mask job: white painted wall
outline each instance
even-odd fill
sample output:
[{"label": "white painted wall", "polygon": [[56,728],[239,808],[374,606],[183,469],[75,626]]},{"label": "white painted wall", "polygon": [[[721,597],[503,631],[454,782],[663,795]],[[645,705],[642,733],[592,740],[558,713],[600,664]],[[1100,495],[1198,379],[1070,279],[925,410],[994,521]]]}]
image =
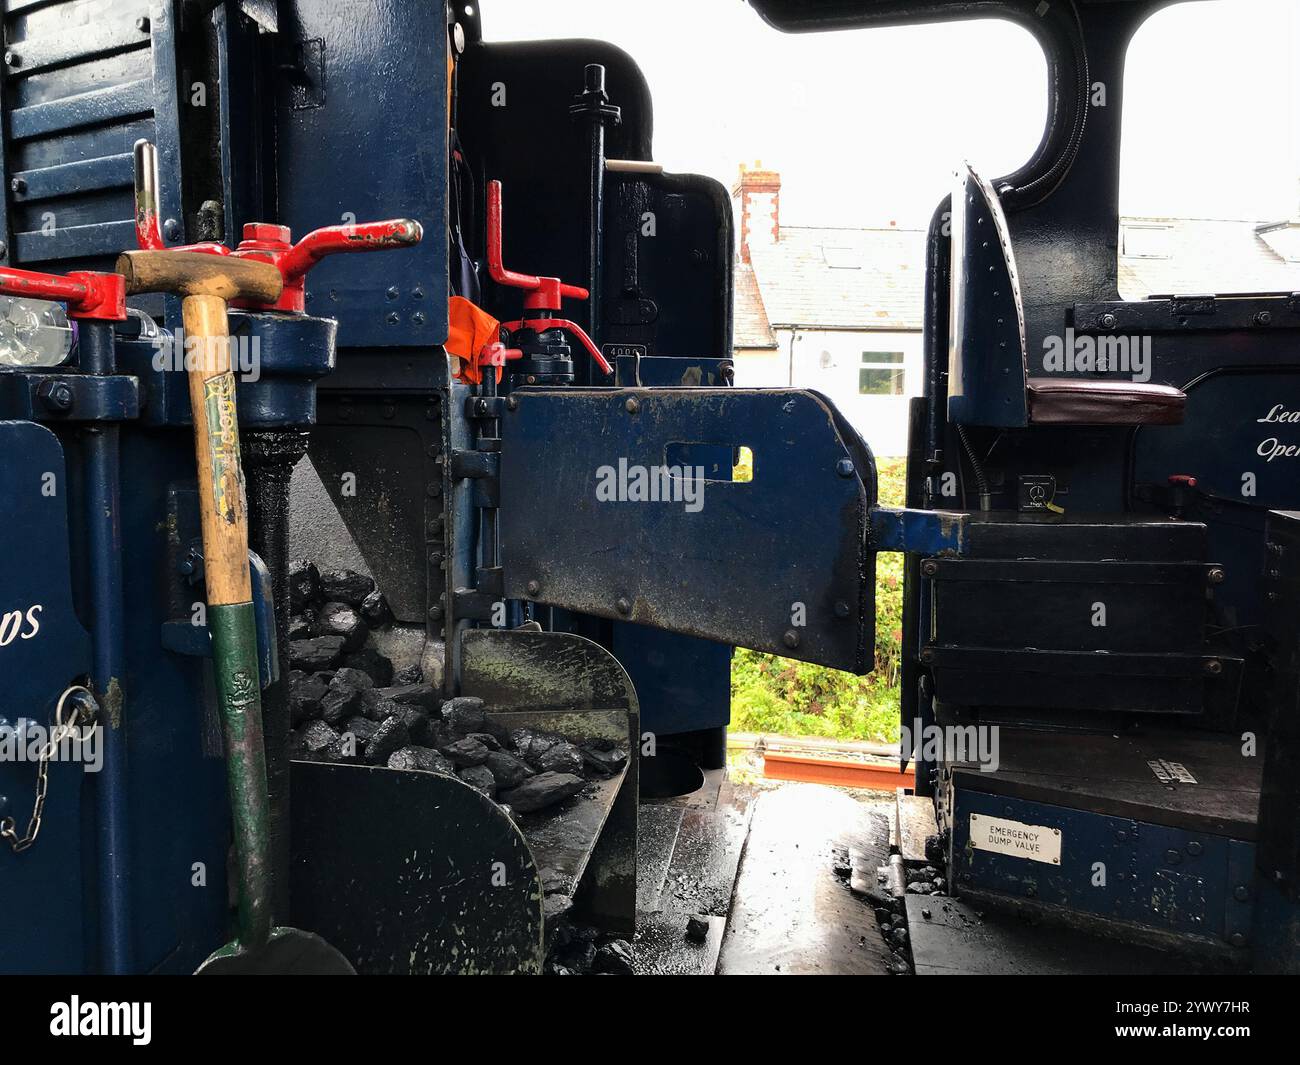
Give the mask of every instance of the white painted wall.
[{"label": "white painted wall", "polygon": [[[736,386],[745,387],[796,387],[814,389],[828,396],[866,440],[877,457],[898,457],[906,454],[908,399],[922,392],[922,335],[916,331],[841,331],[776,329],[777,350],[741,349],[736,352]],[[876,352],[898,351],[904,354],[904,394],[899,396],[859,395],[859,374],[863,352]]]}]

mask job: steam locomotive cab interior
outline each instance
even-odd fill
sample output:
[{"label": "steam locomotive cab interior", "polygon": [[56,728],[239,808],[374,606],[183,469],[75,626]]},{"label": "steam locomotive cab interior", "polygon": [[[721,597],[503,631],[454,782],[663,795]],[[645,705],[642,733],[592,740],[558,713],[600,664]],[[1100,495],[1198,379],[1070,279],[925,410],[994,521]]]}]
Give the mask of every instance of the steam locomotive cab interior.
[{"label": "steam locomotive cab interior", "polygon": [[[956,901],[1218,969],[1295,972],[1300,963],[1300,568],[1300,293],[1221,290],[1122,298],[1119,281],[1121,99],[1127,45],[1162,0],[1064,3],[749,1],[752,15],[787,34],[999,17],[1029,30],[1047,57],[1048,122],[1036,151],[1014,174],[984,174],[958,158],[925,237],[922,393],[910,402],[905,506],[881,504],[872,448],[832,399],[810,388],[754,388],[733,345],[737,225],[723,184],[655,163],[651,90],[632,55],[600,40],[497,41],[478,5],[427,0],[6,0],[0,269],[0,497],[8,502],[14,549],[0,556],[0,718],[50,727],[70,712],[104,727],[101,769],[42,762],[39,836],[0,850],[0,908],[40,899],[45,917],[0,938],[0,972],[192,972],[232,937],[247,954],[250,911],[320,934],[359,972],[541,971],[566,921],[633,939],[653,836],[643,802],[723,778],[735,646],[864,675],[875,667],[877,555],[904,554],[900,757],[934,816],[936,852]],[[233,771],[216,566],[184,355],[194,285],[149,288],[120,252],[201,255],[224,267],[276,267],[273,294],[231,290],[228,323],[247,510],[248,650],[261,700],[264,812],[241,805]],[[21,837],[37,776],[31,762],[0,760],[0,817]],[[923,899],[900,891],[888,903],[913,924]],[[248,860],[243,832],[262,824],[265,861]],[[713,950],[726,934],[725,909],[706,933]]]}]

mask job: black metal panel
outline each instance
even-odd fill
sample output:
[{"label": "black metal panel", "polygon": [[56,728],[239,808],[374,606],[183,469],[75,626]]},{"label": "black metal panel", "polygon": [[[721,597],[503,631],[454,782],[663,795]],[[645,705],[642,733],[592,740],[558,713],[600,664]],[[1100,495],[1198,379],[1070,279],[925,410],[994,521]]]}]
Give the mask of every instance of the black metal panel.
[{"label": "black metal panel", "polygon": [[599,336],[608,358],[610,346],[638,345],[647,356],[703,353],[726,359],[732,352],[732,266],[734,255],[731,205],[726,189],[713,179],[690,175],[638,175],[610,172],[605,193],[605,241],[602,319]]},{"label": "black metal panel", "polygon": [[[874,556],[865,547],[867,511],[875,499],[874,467],[862,463],[838,427],[833,407],[812,392],[703,389],[519,391],[503,422],[501,538],[506,595],[759,649],[860,673],[872,668]],[[753,448],[755,473],[751,482],[711,481],[704,486],[701,506],[692,513],[683,502],[600,501],[596,496],[600,467],[658,469],[672,464],[673,444]]]},{"label": "black metal panel", "polygon": [[447,334],[446,204],[447,188],[447,39],[443,4],[434,0],[360,0],[343,5],[334,0],[295,0],[281,5],[279,23],[284,53],[298,68],[298,76],[283,81],[278,104],[279,221],[300,235],[325,225],[408,216],[422,223],[426,238],[419,247],[377,256],[334,256],[314,268],[308,280],[309,311],[338,319],[340,347],[442,344]]},{"label": "black metal panel", "polygon": [[500,974],[540,972],[543,927],[541,883],[527,844],[510,817],[491,800],[454,777],[429,772],[392,770],[381,767],[293,762],[293,815],[292,922],[319,934],[340,949],[360,974]]},{"label": "black metal panel", "polygon": [[1258,858],[1260,872],[1293,906],[1300,898],[1300,512],[1270,514],[1268,529],[1268,567],[1266,575],[1269,632],[1275,661],[1259,812],[1260,844]]}]

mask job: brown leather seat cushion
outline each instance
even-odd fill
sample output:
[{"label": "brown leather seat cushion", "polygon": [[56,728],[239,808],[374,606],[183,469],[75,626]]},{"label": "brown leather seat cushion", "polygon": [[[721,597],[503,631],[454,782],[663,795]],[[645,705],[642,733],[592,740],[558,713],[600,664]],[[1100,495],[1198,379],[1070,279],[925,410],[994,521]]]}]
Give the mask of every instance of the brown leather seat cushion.
[{"label": "brown leather seat cushion", "polygon": [[1183,422],[1186,394],[1170,386],[1125,381],[1036,377],[1027,379],[1029,424],[1098,425],[1174,425]]}]

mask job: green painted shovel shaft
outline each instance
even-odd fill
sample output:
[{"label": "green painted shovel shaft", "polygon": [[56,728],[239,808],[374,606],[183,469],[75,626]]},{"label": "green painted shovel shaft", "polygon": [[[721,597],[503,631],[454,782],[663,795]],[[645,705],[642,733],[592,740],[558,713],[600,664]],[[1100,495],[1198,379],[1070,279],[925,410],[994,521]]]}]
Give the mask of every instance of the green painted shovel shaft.
[{"label": "green painted shovel shaft", "polygon": [[252,602],[232,605],[210,605],[207,612],[226,755],[237,864],[238,886],[239,944],[242,950],[252,950],[266,943],[271,931],[269,880],[269,805],[263,736],[255,616]]}]

